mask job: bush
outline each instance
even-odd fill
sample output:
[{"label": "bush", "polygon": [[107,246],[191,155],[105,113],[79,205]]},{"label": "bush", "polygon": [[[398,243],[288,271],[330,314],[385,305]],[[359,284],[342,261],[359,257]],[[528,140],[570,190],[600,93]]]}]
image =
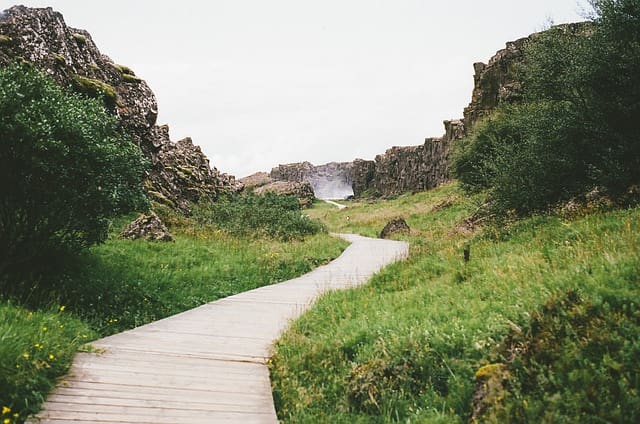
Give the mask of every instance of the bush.
[{"label": "bush", "polygon": [[36,256],[59,250],[74,251],[101,242],[106,238],[109,218],[144,207],[147,202],[141,185],[146,165],[139,150],[127,137],[117,131],[117,120],[105,111],[100,100],[84,98],[64,90],[33,68],[26,65],[12,65],[0,71],[0,180],[3,184],[0,199],[0,272],[32,262]]},{"label": "bush", "polygon": [[319,221],[313,220],[302,212],[297,198],[293,196],[282,196],[271,193],[260,196],[253,194],[236,195],[218,199],[215,203],[201,204],[194,212],[194,216],[201,224],[212,225],[235,235],[241,236],[264,237],[283,240],[299,239],[309,235],[327,231]]},{"label": "bush", "polygon": [[630,186],[640,182],[640,132],[637,118],[640,114],[640,82],[637,77],[640,72],[640,0],[599,0],[594,2],[595,16],[593,24],[569,27],[556,27],[533,38],[526,47],[522,78],[523,88],[523,101],[516,105],[501,105],[495,114],[474,128],[471,134],[454,147],[452,169],[468,191],[479,191],[488,189],[496,212],[513,211],[521,215],[546,209],[554,204],[585,193],[597,186],[603,187],[614,196],[624,193]]},{"label": "bush", "polygon": [[635,423],[640,419],[640,372],[637,366],[637,359],[640,354],[640,345],[637,341],[637,333],[640,326],[640,317],[637,300],[613,295],[600,304],[594,305],[585,300],[575,291],[569,291],[565,294],[552,296],[545,305],[533,312],[529,325],[519,332],[512,331],[494,354],[494,360],[504,362],[508,371],[506,385],[498,403],[490,405],[484,413],[482,421],[515,422],[604,422]]},{"label": "bush", "polygon": [[[472,192],[489,189],[492,207],[499,212],[511,210],[521,215],[543,209],[559,201],[568,199],[597,183],[596,178],[589,174],[589,146],[585,145],[580,118],[568,102],[538,102],[512,106],[502,106],[499,111],[479,125],[454,151],[453,169],[465,189]],[[556,118],[563,115],[562,121]]]}]

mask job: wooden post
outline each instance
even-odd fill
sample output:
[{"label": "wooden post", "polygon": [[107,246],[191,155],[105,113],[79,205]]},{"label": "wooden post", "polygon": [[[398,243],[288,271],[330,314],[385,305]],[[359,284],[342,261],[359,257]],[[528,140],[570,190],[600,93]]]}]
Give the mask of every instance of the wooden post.
[{"label": "wooden post", "polygon": [[463,250],[464,257],[464,261],[465,263],[469,262],[470,258],[470,245],[468,244],[467,243],[464,247],[464,252]]}]

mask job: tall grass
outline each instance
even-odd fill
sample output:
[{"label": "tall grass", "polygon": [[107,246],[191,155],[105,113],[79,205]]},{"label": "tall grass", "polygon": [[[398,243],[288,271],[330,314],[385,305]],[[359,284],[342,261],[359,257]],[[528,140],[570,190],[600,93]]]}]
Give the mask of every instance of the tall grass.
[{"label": "tall grass", "polygon": [[165,243],[117,239],[117,232],[127,220],[120,221],[106,243],[77,256],[61,257],[22,274],[0,278],[0,407],[6,412],[0,421],[19,422],[29,413],[36,411],[55,379],[66,371],[76,350],[90,340],[134,327],[240,292],[281,281],[300,275],[338,256],[347,244],[324,233],[285,242],[261,237],[236,237],[227,232],[173,217],[175,243]]},{"label": "tall grass", "polygon": [[[477,370],[497,360],[506,361],[502,347],[517,328],[526,335],[533,318],[550,299],[560,299],[568,291],[576,291],[584,302],[606,311],[613,304],[640,305],[640,227],[640,209],[621,210],[566,220],[556,216],[537,216],[500,228],[490,228],[472,233],[456,230],[457,224],[477,209],[476,199],[464,196],[454,184],[426,193],[402,196],[390,202],[352,203],[343,211],[318,210],[312,214],[324,217],[333,231],[354,231],[375,236],[390,217],[405,216],[413,234],[401,237],[411,242],[411,256],[406,262],[392,265],[373,278],[369,285],[348,291],[327,294],[279,340],[271,367],[274,393],[280,419],[295,422],[467,422],[471,417]],[[631,347],[619,355],[621,335],[605,346],[621,365],[632,400],[625,405],[634,405],[640,389],[640,372],[631,357],[639,350]],[[505,400],[495,401],[507,409],[529,395],[529,404],[550,408],[549,399],[514,389],[502,390]],[[579,344],[557,337],[576,349],[558,352],[560,359],[582,365]],[[581,407],[581,393],[573,395],[567,391],[551,394]],[[635,337],[630,341],[636,347],[640,328],[625,321],[625,334]],[[546,416],[532,413],[524,420],[513,411],[508,420],[538,422]],[[550,415],[558,420],[576,420],[584,412],[577,408],[573,413]],[[465,264],[462,251],[467,244],[471,246],[471,260]],[[634,422],[638,409],[622,417],[621,422]],[[601,386],[620,384],[613,377],[599,381]],[[566,377],[552,372],[535,374],[560,379]],[[545,362],[545,358],[533,357],[530,362]]]}]

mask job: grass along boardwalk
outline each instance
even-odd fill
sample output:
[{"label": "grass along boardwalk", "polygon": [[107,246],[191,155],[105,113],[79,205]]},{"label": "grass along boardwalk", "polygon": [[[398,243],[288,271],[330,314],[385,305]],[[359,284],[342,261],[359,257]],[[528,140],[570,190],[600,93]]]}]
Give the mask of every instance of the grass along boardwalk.
[{"label": "grass along boardwalk", "polygon": [[211,423],[222,422],[267,423],[277,422],[267,365],[272,345],[291,320],[300,315],[316,297],[325,291],[351,287],[364,283],[385,265],[408,256],[408,245],[403,242],[367,238],[355,235],[339,235],[352,243],[338,259],[301,277],[228,297],[162,320],[95,341],[90,352],[78,353],[69,373],[48,398],[41,413],[28,421],[32,423],[92,422],[145,423]]}]

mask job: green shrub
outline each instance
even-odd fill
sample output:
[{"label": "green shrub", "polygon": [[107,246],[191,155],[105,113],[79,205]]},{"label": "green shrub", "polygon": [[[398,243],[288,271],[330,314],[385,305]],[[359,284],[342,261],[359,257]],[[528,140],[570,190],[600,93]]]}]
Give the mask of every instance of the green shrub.
[{"label": "green shrub", "polygon": [[234,235],[243,236],[265,237],[284,240],[296,239],[326,231],[325,227],[320,222],[310,218],[302,212],[297,198],[293,196],[282,196],[271,193],[267,193],[262,196],[247,194],[224,197],[213,203],[203,204],[194,210],[194,217],[201,223],[207,225],[213,225]]},{"label": "green shrub", "polygon": [[524,214],[546,209],[557,203],[592,190],[596,186],[603,187],[614,196],[623,194],[630,186],[640,183],[640,135],[637,118],[640,114],[640,80],[636,77],[640,72],[640,0],[598,0],[593,2],[595,13],[594,24],[569,27],[556,27],[533,38],[525,48],[525,62],[522,68],[523,102],[517,105],[499,107],[497,112],[475,128],[467,138],[458,143],[454,150],[452,168],[468,191],[490,190],[494,208],[500,213],[510,210]]},{"label": "green shrub", "polygon": [[551,296],[547,303],[534,312],[528,325],[523,331],[511,331],[492,359],[506,363],[509,374],[505,390],[498,403],[489,407],[483,415],[504,422],[602,422],[637,423],[640,419],[640,370],[637,365],[640,349],[637,336],[640,325],[640,299],[612,295],[595,305],[583,299],[578,292],[571,290],[564,294]]},{"label": "green shrub", "polygon": [[472,134],[455,147],[453,157],[453,169],[466,190],[474,192],[489,189],[493,207],[500,212],[510,210],[523,214],[545,209],[551,205],[579,194],[598,183],[597,179],[589,173],[589,147],[582,135],[581,119],[568,102],[528,102],[513,106],[503,106],[494,114],[476,127]]},{"label": "green shrub", "polygon": [[14,266],[29,264],[37,255],[54,250],[77,250],[101,242],[106,238],[109,218],[144,207],[146,202],[141,182],[145,171],[145,164],[139,148],[116,130],[116,119],[107,113],[99,101],[68,93],[34,69],[25,65],[12,65],[0,71],[0,180],[3,186],[0,201],[0,272]]}]

